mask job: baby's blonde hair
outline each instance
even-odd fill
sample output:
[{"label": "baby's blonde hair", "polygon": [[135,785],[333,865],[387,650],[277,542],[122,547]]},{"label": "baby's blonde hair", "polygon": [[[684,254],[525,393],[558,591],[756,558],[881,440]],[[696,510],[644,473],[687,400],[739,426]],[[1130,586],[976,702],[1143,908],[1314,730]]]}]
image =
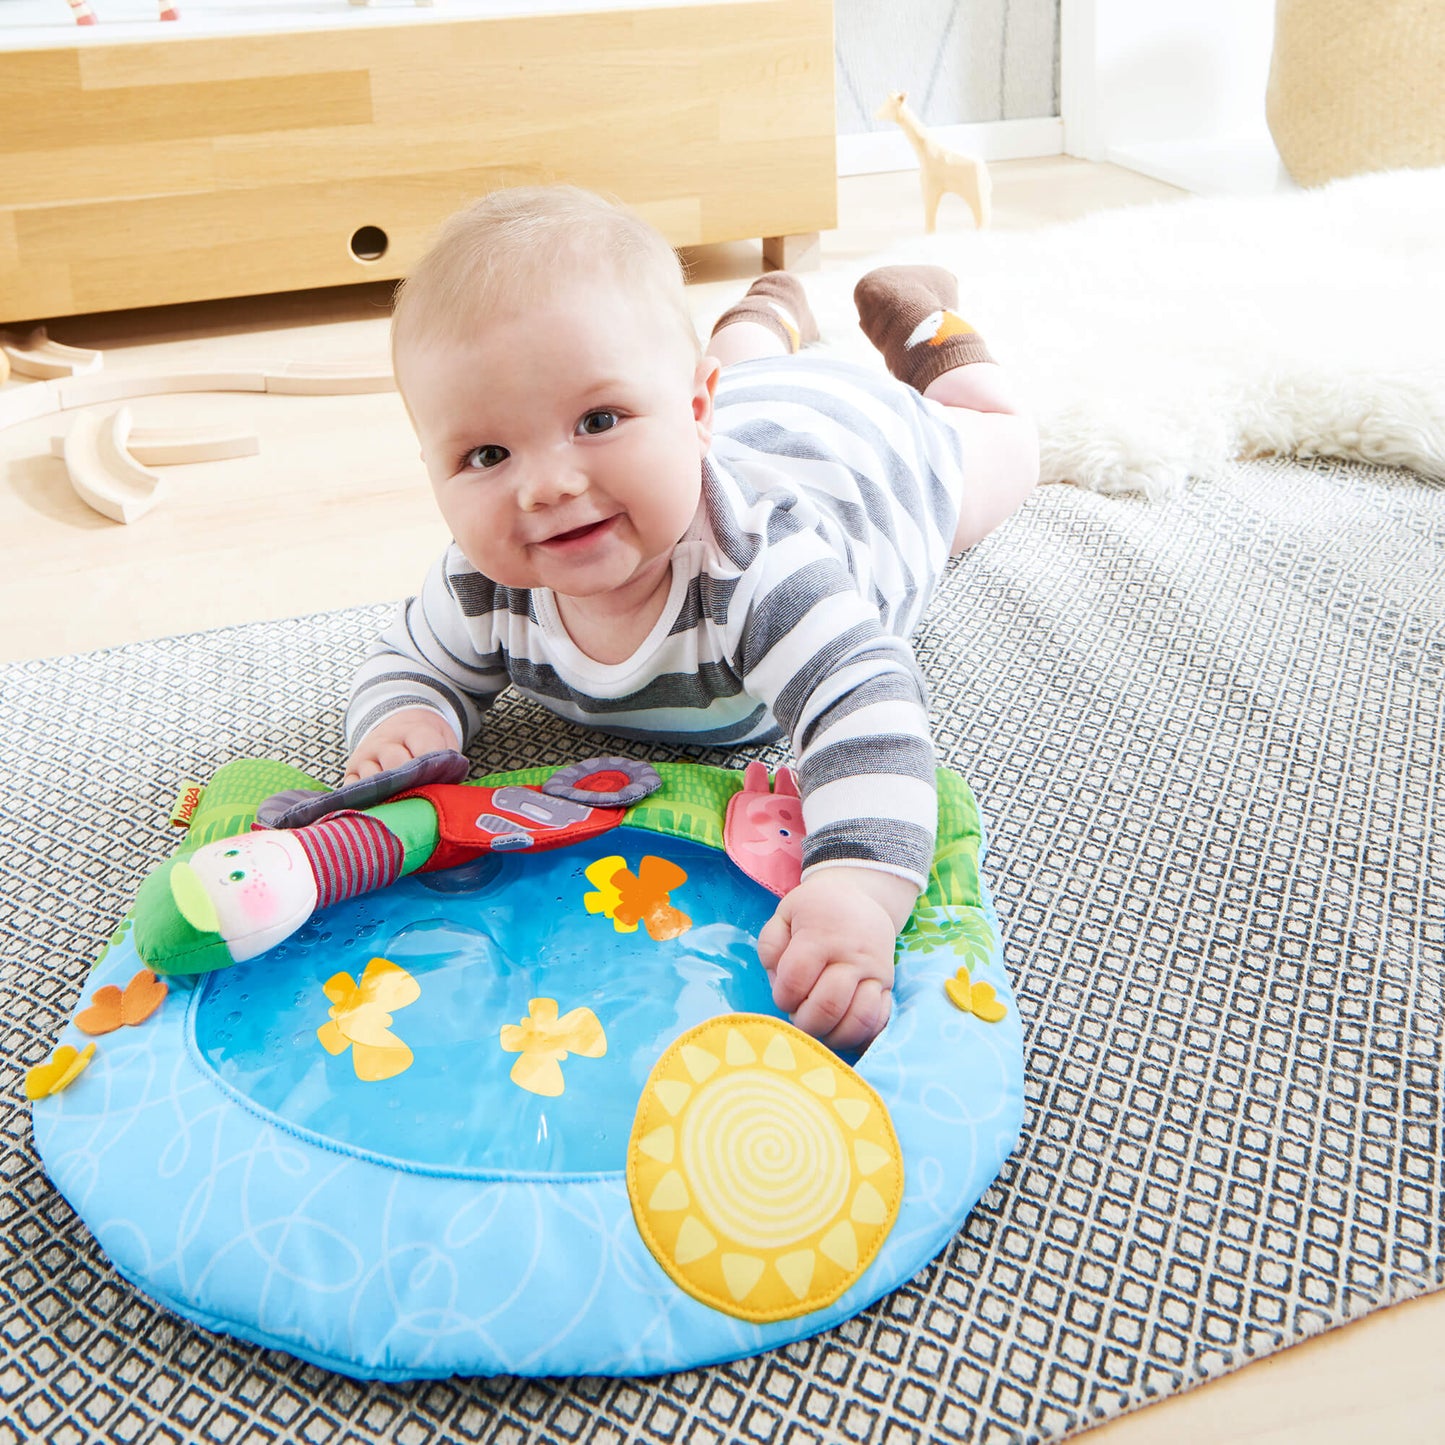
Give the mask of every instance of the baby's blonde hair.
[{"label": "baby's blonde hair", "polygon": [[621,204],[573,185],[515,187],[491,192],[447,219],[430,247],[395,292],[391,336],[393,367],[402,351],[420,338],[439,336],[454,340],[473,330],[500,304],[531,306],[544,301],[560,277],[594,274],[636,291],[640,301],[653,301],[663,314],[674,318],[698,358],[702,352],[686,301],[682,266],[677,254],[657,230]]}]

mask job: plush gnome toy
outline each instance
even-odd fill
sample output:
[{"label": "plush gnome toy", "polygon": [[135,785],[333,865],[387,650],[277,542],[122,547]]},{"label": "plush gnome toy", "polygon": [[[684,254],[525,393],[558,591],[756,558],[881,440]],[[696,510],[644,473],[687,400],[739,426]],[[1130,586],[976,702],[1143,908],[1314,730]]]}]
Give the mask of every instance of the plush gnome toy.
[{"label": "plush gnome toy", "polygon": [[617,827],[626,808],[662,785],[650,766],[622,758],[593,759],[554,775],[542,787],[462,785],[469,764],[460,754],[439,752],[327,794],[298,789],[263,802],[252,832],[219,839],[168,861],[142,881],[134,908],[135,945],[142,960],[159,975],[197,974],[255,957],[290,937],[321,908],[389,885],[408,873],[452,867],[488,852],[560,847]]}]

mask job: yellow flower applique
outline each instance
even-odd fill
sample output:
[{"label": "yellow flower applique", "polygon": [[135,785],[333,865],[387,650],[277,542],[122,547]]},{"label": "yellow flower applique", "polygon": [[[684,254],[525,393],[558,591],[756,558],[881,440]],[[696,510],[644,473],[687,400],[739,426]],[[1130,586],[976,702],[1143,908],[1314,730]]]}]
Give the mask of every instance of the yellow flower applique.
[{"label": "yellow flower applique", "polygon": [[1007,1007],[997,999],[995,990],[991,984],[985,981],[972,981],[967,966],[959,966],[954,977],[945,982],[945,990],[949,999],[957,1008],[966,1013],[971,1013],[982,1021],[993,1023],[1001,1021],[1007,1015]]},{"label": "yellow flower applique", "polygon": [[520,1054],[509,1073],[512,1081],[525,1090],[544,1096],[560,1096],[564,1091],[565,1083],[560,1065],[571,1053],[594,1059],[606,1054],[607,1041],[601,1024],[592,1010],[584,1007],[575,1008],[559,1018],[557,1001],[549,998],[536,998],[529,1001],[529,1016],[520,1023],[502,1026],[500,1044],[506,1052]]},{"label": "yellow flower applique", "polygon": [[357,1078],[369,1083],[400,1075],[414,1061],[411,1049],[391,1031],[392,1012],[413,1003],[421,994],[419,983],[404,969],[379,956],[368,963],[359,984],[344,970],[332,976],[322,987],[331,1004],[328,1022],[317,1029],[318,1040],[329,1053],[335,1056],[352,1047],[352,1062]]},{"label": "yellow flower applique", "polygon": [[57,1047],[49,1060],[28,1070],[26,1075],[25,1090],[27,1099],[34,1101],[57,1094],[70,1086],[89,1065],[96,1051],[96,1044],[90,1043],[79,1054],[73,1046],[63,1045]]},{"label": "yellow flower applique", "polygon": [[627,871],[626,860],[620,855],[610,855],[594,862],[585,869],[585,875],[596,891],[584,895],[583,901],[588,914],[599,914],[612,920],[616,932],[635,932],[638,925],[635,920],[629,924],[619,919],[616,913],[622,902],[621,894],[614,881],[615,876]]}]

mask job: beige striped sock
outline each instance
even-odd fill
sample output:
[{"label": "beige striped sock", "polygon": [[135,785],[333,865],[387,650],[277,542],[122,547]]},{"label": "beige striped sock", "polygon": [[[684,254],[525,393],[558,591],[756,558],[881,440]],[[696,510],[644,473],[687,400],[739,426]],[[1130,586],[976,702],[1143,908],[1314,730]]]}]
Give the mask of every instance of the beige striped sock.
[{"label": "beige striped sock", "polygon": [[796,277],[785,271],[772,271],[757,279],[742,299],[719,317],[712,331],[712,335],[733,322],[746,321],[764,326],[780,337],[790,353],[796,353],[802,346],[819,339],[819,332],[802,286]]}]

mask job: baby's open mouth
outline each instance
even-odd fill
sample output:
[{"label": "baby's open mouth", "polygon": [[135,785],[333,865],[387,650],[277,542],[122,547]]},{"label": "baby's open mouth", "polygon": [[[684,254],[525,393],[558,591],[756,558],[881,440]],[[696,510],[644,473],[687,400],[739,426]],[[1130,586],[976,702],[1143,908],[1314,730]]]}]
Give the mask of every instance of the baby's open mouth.
[{"label": "baby's open mouth", "polygon": [[571,542],[584,539],[595,534],[605,527],[611,519],[607,518],[599,521],[591,522],[565,532],[553,535],[545,540],[548,545]]}]

